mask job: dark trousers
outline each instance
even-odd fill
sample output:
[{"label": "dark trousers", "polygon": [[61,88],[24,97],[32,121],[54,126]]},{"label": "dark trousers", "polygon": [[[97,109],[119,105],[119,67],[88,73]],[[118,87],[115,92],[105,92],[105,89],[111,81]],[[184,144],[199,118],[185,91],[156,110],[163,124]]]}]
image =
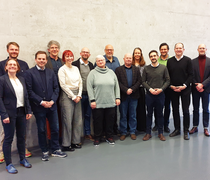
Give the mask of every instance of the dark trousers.
[{"label": "dark trousers", "polygon": [[[168,127],[169,125],[169,120],[170,114],[171,108],[170,110],[171,95],[171,90],[168,88],[166,88],[164,92],[165,96],[164,112],[164,127]],[[154,113],[155,117],[155,125],[157,125],[156,116],[156,109],[155,111],[155,115]]]},{"label": "dark trousers", "polygon": [[84,122],[84,131],[85,135],[90,135],[91,133],[90,121],[91,115],[91,109],[88,96],[87,94],[83,94],[82,97],[81,101],[82,107],[82,111]]},{"label": "dark trousers", "polygon": [[192,89],[193,106],[194,110],[193,108],[193,126],[198,126],[199,124],[199,114],[200,100],[200,98],[202,102],[203,116],[203,127],[206,128],[209,126],[209,93],[208,93],[205,91],[201,92],[201,93],[196,90],[197,89]]},{"label": "dark trousers", "polygon": [[139,96],[136,112],[137,126],[137,130],[140,131],[146,131],[146,111],[145,96],[145,92],[144,87],[140,87],[139,89],[140,97]]},{"label": "dark trousers", "polygon": [[147,92],[146,97],[147,115],[147,124],[146,134],[151,134],[152,118],[154,108],[156,111],[156,117],[158,129],[158,133],[161,134],[163,133],[163,126],[164,122],[163,115],[163,110],[165,98],[165,96],[163,92],[158,95],[153,95],[149,92]]},{"label": "dark trousers", "polygon": [[184,132],[187,131],[189,131],[190,118],[189,114],[190,96],[191,89],[192,88],[188,87],[187,88],[180,92],[176,92],[172,90],[171,91],[172,100],[173,116],[174,122],[174,126],[176,130],[180,130],[180,118],[179,105],[179,101],[181,97],[182,110],[183,112],[183,123],[184,129],[183,127]]},{"label": "dark trousers", "polygon": [[15,118],[10,117],[10,123],[6,123],[6,124],[2,122],[3,127],[4,129],[5,137],[3,145],[3,150],[4,156],[6,163],[6,165],[9,165],[11,162],[12,164],[11,155],[11,146],[13,141],[15,130],[16,128],[17,143],[17,147],[19,155],[20,160],[23,160],[25,157],[25,141],[26,123],[26,118],[25,111],[23,107],[19,108],[17,108],[17,113]]},{"label": "dark trousers", "polygon": [[48,150],[47,142],[46,137],[46,118],[48,119],[50,127],[51,137],[51,147],[52,151],[54,151],[60,149],[59,142],[59,130],[58,117],[57,110],[53,111],[52,111],[49,109],[45,109],[45,111],[41,112],[34,112],[34,113],[36,120],[38,132],[38,135],[39,145],[42,151],[43,152],[47,152]]},{"label": "dark trousers", "polygon": [[[113,131],[114,119],[115,111],[115,107],[111,107],[113,108],[97,108],[92,110],[93,120],[94,131],[95,139],[99,140],[100,139],[102,135],[102,134],[104,128],[106,136],[108,138],[112,137]],[[103,127],[104,126],[106,127]]]}]

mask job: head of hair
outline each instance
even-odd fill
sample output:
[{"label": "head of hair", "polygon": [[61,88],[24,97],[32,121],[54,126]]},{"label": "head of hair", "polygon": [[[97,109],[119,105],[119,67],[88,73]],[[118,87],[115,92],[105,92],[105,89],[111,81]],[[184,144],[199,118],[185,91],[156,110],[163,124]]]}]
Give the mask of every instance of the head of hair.
[{"label": "head of hair", "polygon": [[156,53],[158,57],[158,52],[155,50],[151,50],[149,53],[149,58],[151,53]]},{"label": "head of hair", "polygon": [[97,55],[95,60],[97,61],[99,59],[104,59],[105,60],[104,56],[102,55]]},{"label": "head of hair", "polygon": [[68,56],[73,56],[74,57],[73,53],[71,52],[73,51],[67,50],[66,50],[63,52],[62,59],[65,63],[66,62],[65,57],[65,56],[70,55]]},{"label": "head of hair", "polygon": [[144,66],[145,64],[145,62],[141,48],[137,47],[133,50],[132,61],[132,65],[135,65],[135,61],[134,54],[136,49],[140,50],[141,54],[141,56],[138,63],[139,63],[140,66]]},{"label": "head of hair", "polygon": [[175,44],[174,49],[175,49],[177,44],[181,44],[184,49],[184,44],[180,42],[179,42]]},{"label": "head of hair", "polygon": [[44,51],[38,51],[35,55],[35,59],[37,59],[37,56],[40,54],[45,54],[47,59],[47,53]]},{"label": "head of hair", "polygon": [[15,59],[8,59],[6,62],[4,69],[7,73],[6,65],[7,66],[9,61],[14,60],[16,62],[17,66],[18,70],[17,68],[17,73],[20,72],[21,69],[19,64],[17,60]]},{"label": "head of hair", "polygon": [[60,48],[60,43],[54,40],[51,40],[48,44],[47,46],[49,50],[51,46],[54,45],[58,46],[59,50]]},{"label": "head of hair", "polygon": [[9,48],[10,47],[8,46],[13,45],[19,48],[19,45],[15,42],[9,42],[6,46],[8,50]]},{"label": "head of hair", "polygon": [[160,50],[162,46],[167,46],[168,51],[169,49],[169,45],[166,43],[161,43],[159,47],[159,51]]}]

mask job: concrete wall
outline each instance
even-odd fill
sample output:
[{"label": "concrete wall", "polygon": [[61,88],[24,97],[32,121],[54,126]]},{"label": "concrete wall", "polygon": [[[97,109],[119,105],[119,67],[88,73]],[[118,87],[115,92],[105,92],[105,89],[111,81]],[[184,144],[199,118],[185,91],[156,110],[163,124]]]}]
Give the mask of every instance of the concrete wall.
[{"label": "concrete wall", "polygon": [[[7,56],[6,45],[9,41],[16,41],[20,46],[20,53],[19,58],[24,60],[28,63],[30,67],[34,66],[34,54],[39,50],[47,50],[46,44],[52,39],[59,41],[61,45],[60,56],[64,50],[69,49],[73,51],[75,59],[79,58],[79,53],[82,47],[89,47],[91,54],[90,61],[94,62],[95,56],[99,54],[104,54],[104,46],[107,44],[112,44],[115,50],[115,54],[123,64],[123,55],[128,52],[132,53],[133,49],[138,46],[142,48],[145,59],[149,64],[148,52],[152,49],[158,50],[159,44],[166,41],[170,46],[170,55],[174,55],[173,47],[176,42],[183,42],[185,45],[185,54],[193,58],[197,56],[197,47],[200,43],[204,43],[210,47],[209,29],[210,31],[210,4],[208,0],[182,0],[178,1],[172,0],[105,0],[47,0],[39,0],[35,1],[27,0],[1,0],[0,7],[0,59],[4,60]],[[29,138],[28,142],[29,146],[37,145],[37,138],[35,134],[36,128],[33,118],[28,125]]]}]

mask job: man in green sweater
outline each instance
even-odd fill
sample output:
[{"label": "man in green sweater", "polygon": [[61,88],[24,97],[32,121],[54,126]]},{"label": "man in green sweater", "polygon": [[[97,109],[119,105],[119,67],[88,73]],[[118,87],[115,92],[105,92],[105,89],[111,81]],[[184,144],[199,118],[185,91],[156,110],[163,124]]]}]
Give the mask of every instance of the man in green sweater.
[{"label": "man in green sweater", "polygon": [[153,109],[156,109],[156,114],[158,129],[158,136],[161,141],[165,141],[166,140],[164,136],[163,135],[163,123],[164,125],[163,111],[165,96],[163,91],[169,86],[170,82],[170,78],[166,66],[159,64],[158,59],[158,53],[155,49],[149,52],[149,57],[151,61],[151,64],[145,67],[143,72],[142,79],[143,85],[146,89],[147,91],[146,96],[147,116],[147,121],[146,134],[143,138],[144,142],[145,141],[149,140],[152,136],[151,135],[151,129],[152,121]]}]

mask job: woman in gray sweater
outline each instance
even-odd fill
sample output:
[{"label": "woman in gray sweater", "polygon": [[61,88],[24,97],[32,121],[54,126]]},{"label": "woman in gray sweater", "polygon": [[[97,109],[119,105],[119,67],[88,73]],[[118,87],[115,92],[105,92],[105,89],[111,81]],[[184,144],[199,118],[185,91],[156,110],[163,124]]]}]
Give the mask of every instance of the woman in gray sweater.
[{"label": "woman in gray sweater", "polygon": [[89,98],[91,105],[93,117],[93,121],[94,131],[95,138],[94,145],[99,145],[103,130],[105,131],[106,135],[106,141],[110,144],[115,144],[115,143],[112,136],[113,127],[114,123],[115,107],[116,105],[120,105],[120,91],[118,81],[116,76],[114,72],[107,67],[106,68],[106,63],[105,59],[102,55],[98,55],[96,58],[96,68],[92,70],[89,74],[87,78],[87,89]]}]

